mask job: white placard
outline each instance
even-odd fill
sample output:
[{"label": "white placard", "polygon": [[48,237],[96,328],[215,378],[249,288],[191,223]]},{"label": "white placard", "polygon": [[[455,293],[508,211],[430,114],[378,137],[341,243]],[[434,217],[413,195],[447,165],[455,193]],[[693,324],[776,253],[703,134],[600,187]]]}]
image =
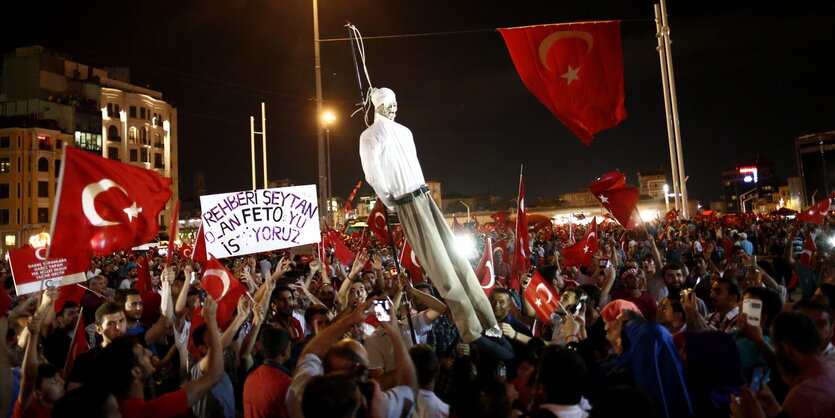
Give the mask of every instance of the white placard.
[{"label": "white placard", "polygon": [[202,217],[207,251],[216,257],[222,258],[275,250],[319,242],[320,236],[317,194],[315,184],[280,188],[251,190],[229,193],[201,196]]}]

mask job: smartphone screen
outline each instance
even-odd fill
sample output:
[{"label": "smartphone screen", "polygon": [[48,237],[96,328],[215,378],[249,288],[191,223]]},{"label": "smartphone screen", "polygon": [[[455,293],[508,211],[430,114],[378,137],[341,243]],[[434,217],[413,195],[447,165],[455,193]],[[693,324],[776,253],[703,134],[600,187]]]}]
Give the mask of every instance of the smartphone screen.
[{"label": "smartphone screen", "polygon": [[752,377],[750,382],[749,387],[752,391],[757,392],[759,391],[765,372],[765,366],[759,366],[754,369],[752,373]]},{"label": "smartphone screen", "polygon": [[387,322],[391,320],[389,312],[390,308],[390,302],[386,299],[381,300],[373,300],[374,309],[377,319],[382,322]]},{"label": "smartphone screen", "polygon": [[200,305],[201,307],[204,306],[206,298],[207,293],[205,289],[200,289],[199,292],[200,301]]},{"label": "smartphone screen", "polygon": [[743,299],[743,305],[742,312],[747,315],[747,322],[751,325],[756,326],[760,326],[761,319],[762,301],[755,299]]}]

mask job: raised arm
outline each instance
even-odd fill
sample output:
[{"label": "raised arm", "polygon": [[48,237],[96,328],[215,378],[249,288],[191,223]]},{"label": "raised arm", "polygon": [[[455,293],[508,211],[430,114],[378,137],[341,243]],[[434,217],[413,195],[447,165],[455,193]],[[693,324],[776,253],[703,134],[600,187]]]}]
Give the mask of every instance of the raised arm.
[{"label": "raised arm", "polygon": [[368,310],[371,304],[371,299],[359,304],[348,312],[340,317],[334,322],[322,330],[305,346],[302,355],[309,354],[314,354],[321,358],[323,358],[329,348],[339,340],[354,325],[361,322],[374,313]]},{"label": "raised arm", "polygon": [[188,382],[183,388],[187,395],[189,408],[200,400],[222,379],[224,371],[223,366],[222,350],[220,340],[218,326],[216,320],[217,304],[211,296],[207,296],[202,311],[202,315],[205,321],[207,328],[205,335],[206,342],[209,348],[205,358],[207,361],[207,366],[202,376],[199,378]]},{"label": "raised arm", "polygon": [[28,332],[21,374],[20,388],[18,399],[24,411],[28,409],[32,401],[38,376],[38,353],[37,348],[40,332],[41,320],[37,313],[29,319],[27,326]]},{"label": "raised arm", "polygon": [[[418,385],[416,371],[403,339],[399,326],[396,320],[390,321],[381,321],[380,325],[385,331],[392,344],[393,348],[395,364],[395,380],[397,386],[406,386],[410,387],[417,397]],[[392,307],[391,318],[397,318]]]}]

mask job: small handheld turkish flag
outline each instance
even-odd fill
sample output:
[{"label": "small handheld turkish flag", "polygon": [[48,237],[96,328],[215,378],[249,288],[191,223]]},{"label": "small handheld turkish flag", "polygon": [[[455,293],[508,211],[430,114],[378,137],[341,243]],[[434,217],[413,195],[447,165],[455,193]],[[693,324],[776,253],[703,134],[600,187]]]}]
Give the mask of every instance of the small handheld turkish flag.
[{"label": "small handheld turkish flag", "polygon": [[201,225],[198,230],[197,238],[196,238],[194,246],[189,256],[192,260],[204,263],[208,262],[211,257],[209,255],[206,248],[205,235]]},{"label": "small handheld turkish flag", "polygon": [[216,317],[219,327],[224,328],[235,312],[240,297],[246,293],[246,289],[234,275],[230,272],[216,259],[212,258],[206,265],[202,277],[202,287],[218,304]]},{"label": "small handheld turkish flag", "polygon": [[496,280],[493,255],[492,239],[488,237],[485,239],[485,243],[482,257],[475,270],[476,277],[478,277],[483,290],[489,296],[490,292],[495,286]]},{"label": "small handheld turkish flag", "polygon": [[516,28],[498,29],[505,41],[514,64],[525,86],[565,125],[587,145],[594,139],[593,134],[615,126],[626,117],[624,102],[623,64],[619,21],[572,23],[530,26]]},{"label": "small handheld turkish flag", "polygon": [[400,253],[400,257],[399,262],[402,267],[409,271],[412,283],[414,284],[423,282],[424,280],[423,274],[420,263],[416,255],[412,249],[408,241],[406,241]]},{"label": "small handheld turkish flag", "polygon": [[342,264],[346,266],[350,265],[355,258],[355,254],[342,242],[339,232],[334,230],[326,225],[327,233],[323,238],[325,246],[331,245],[334,250],[334,257]]},{"label": "small handheld turkish flag", "polygon": [[593,218],[592,222],[582,239],[573,245],[562,250],[563,259],[565,267],[580,266],[587,266],[590,264],[592,255],[598,251],[598,234],[596,218]]},{"label": "small handheld turkish flag", "polygon": [[523,293],[526,300],[535,311],[538,317],[544,322],[549,323],[551,314],[555,311],[559,303],[559,294],[548,284],[545,281],[538,271],[534,270],[531,281]]},{"label": "small handheld turkish flag", "polygon": [[170,187],[171,179],[163,177],[155,172],[97,156],[73,147],[66,147],[64,162],[52,225],[52,243],[49,257],[67,257],[88,255],[92,252],[99,254],[108,254],[146,243],[158,235],[158,215],[172,194]]},{"label": "small handheld turkish flag", "polygon": [[459,233],[463,233],[464,231],[462,225],[458,222],[457,218],[454,213],[453,216],[451,227],[451,231],[456,234]]},{"label": "small handheld turkish flag", "polygon": [[816,250],[816,244],[814,240],[811,236],[807,236],[804,242],[801,255],[798,263],[814,268],[815,264],[813,256]]},{"label": "small handheld turkish flag", "polygon": [[517,272],[527,273],[530,268],[530,237],[527,220],[525,205],[525,192],[522,174],[520,172],[520,177],[517,212],[516,223],[516,241],[514,251],[514,270]]},{"label": "small handheld turkish flag", "polygon": [[387,224],[383,210],[383,204],[379,198],[378,198],[368,218],[367,223],[371,231],[380,243],[384,245],[389,245],[389,237],[387,228]]},{"label": "small handheld turkish flag", "polygon": [[596,181],[588,186],[589,190],[598,200],[625,229],[630,230],[636,228],[643,223],[637,209],[637,204],[639,193],[638,188],[626,186],[625,176],[617,170],[615,170],[602,176]]},{"label": "small handheld turkish flag", "polygon": [[820,225],[824,224],[824,219],[829,215],[831,204],[831,199],[835,196],[835,192],[806,210],[797,215],[797,220],[813,223]]}]

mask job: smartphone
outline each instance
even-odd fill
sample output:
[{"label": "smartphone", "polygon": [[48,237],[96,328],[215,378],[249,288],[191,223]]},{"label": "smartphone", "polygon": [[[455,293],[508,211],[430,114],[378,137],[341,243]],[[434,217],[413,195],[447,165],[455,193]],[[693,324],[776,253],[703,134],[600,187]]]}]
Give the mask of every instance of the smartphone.
[{"label": "smartphone", "polygon": [[206,290],[204,289],[200,289],[199,291],[200,305],[201,307],[204,306],[207,294]]},{"label": "smartphone", "polygon": [[608,268],[610,265],[610,260],[608,259],[601,259],[599,263],[599,267],[603,269]]},{"label": "smartphone", "polygon": [[391,302],[387,299],[377,299],[373,301],[373,305],[376,316],[379,322],[387,322],[391,320],[390,314]]},{"label": "smartphone", "polygon": [[762,301],[755,299],[744,299],[743,302],[742,312],[747,315],[747,320],[748,324],[755,326],[760,326],[761,321]]},{"label": "smartphone", "polygon": [[749,388],[754,392],[759,392],[761,384],[764,377],[765,371],[765,366],[759,366],[754,369],[752,373],[752,377],[749,384]]},{"label": "smartphone", "polygon": [[243,272],[250,273],[250,267],[248,265],[243,268]]}]

